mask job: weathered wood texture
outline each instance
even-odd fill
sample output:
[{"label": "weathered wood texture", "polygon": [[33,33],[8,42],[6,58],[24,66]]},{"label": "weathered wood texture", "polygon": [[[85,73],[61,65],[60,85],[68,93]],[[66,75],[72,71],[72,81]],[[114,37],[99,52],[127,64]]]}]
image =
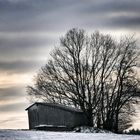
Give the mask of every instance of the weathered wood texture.
[{"label": "weathered wood texture", "polygon": [[86,125],[87,123],[86,118],[82,111],[72,108],[63,106],[61,105],[54,104],[40,103],[36,103],[26,109],[27,110],[28,110],[29,125],[29,129],[34,129],[38,128],[42,126],[42,129],[45,126],[52,129],[53,127],[56,128],[56,127],[61,128],[67,128],[65,129],[72,128],[77,126]]}]

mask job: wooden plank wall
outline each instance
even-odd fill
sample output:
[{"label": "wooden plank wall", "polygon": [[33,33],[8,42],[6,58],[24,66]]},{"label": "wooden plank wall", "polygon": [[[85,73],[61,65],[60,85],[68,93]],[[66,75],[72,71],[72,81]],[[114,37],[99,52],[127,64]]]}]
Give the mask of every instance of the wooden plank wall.
[{"label": "wooden plank wall", "polygon": [[53,127],[60,126],[66,126],[68,128],[72,128],[76,126],[86,125],[86,117],[82,114],[84,113],[71,111],[67,110],[64,110],[60,108],[53,106],[45,106],[41,104],[36,105],[35,103],[35,105],[30,108],[29,108],[28,112],[29,118],[29,129],[33,129],[37,126],[42,125],[55,126]]}]

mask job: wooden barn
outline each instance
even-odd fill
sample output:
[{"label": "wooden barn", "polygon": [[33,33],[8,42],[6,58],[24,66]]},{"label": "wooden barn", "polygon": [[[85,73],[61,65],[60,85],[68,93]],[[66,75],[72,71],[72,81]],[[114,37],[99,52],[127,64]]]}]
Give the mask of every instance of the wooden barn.
[{"label": "wooden barn", "polygon": [[37,102],[33,104],[26,109],[28,112],[29,125],[29,129],[52,130],[56,130],[60,131],[67,130],[71,130],[75,127],[85,125],[87,125],[86,117],[82,111],[81,110],[66,106],[58,104],[50,103],[41,103]]}]

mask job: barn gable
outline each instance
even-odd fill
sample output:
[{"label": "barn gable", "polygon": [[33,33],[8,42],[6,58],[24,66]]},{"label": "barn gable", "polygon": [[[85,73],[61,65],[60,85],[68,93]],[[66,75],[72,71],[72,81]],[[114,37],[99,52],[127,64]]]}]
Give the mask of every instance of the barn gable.
[{"label": "barn gable", "polygon": [[49,128],[53,130],[54,128],[59,130],[63,128],[64,129],[73,129],[71,128],[78,126],[85,125],[87,124],[86,117],[82,111],[81,110],[66,106],[58,104],[50,103],[35,103],[33,104],[27,108],[25,109],[28,111],[29,125],[29,129],[35,129],[44,128],[49,129]]}]

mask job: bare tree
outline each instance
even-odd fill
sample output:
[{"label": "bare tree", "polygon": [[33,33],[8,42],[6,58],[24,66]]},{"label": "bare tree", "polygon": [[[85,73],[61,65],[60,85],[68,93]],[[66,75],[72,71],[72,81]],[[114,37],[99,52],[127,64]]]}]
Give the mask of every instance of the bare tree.
[{"label": "bare tree", "polygon": [[[129,106],[133,107],[133,105],[138,103],[138,91],[137,91],[139,87],[139,81],[136,77],[134,70],[134,68],[137,64],[136,63],[138,56],[138,51],[136,48],[135,40],[132,39],[134,38],[127,38],[123,40],[118,44],[119,52],[119,56],[116,64],[115,69],[113,73],[113,80],[111,80],[110,85],[111,85],[111,89],[107,88],[110,90],[106,93],[110,95],[110,97],[108,101],[108,107],[105,107],[106,110],[107,108],[107,117],[105,123],[103,121],[105,129],[106,127],[112,127],[106,129],[114,129],[115,132],[118,132],[119,116],[119,115],[125,106],[127,105],[127,108],[129,104]],[[113,120],[111,122],[115,122],[110,124],[110,119],[111,120]],[[108,125],[109,122],[110,125]]]},{"label": "bare tree", "polygon": [[60,47],[55,48],[51,55],[52,57],[47,63],[39,72],[36,77],[34,86],[28,86],[27,90],[30,97],[34,97],[37,99],[42,100],[46,102],[53,102],[73,106],[82,109],[88,119],[89,126],[95,126],[113,131],[118,132],[119,116],[121,116],[122,111],[126,112],[125,106],[128,104],[132,105],[137,103],[137,99],[138,95],[137,91],[139,84],[138,80],[134,74],[134,68],[136,65],[138,54],[135,40],[132,38],[126,38],[118,42],[113,39],[110,35],[104,35],[97,32],[94,33],[89,37],[86,35],[84,30],[73,29],[68,31],[66,35],[60,39]]},{"label": "bare tree", "polygon": [[118,120],[118,131],[119,133],[123,133],[123,131],[131,127],[132,127],[133,123],[133,117],[135,114],[136,113],[135,110],[134,106],[129,103],[127,104],[123,107],[119,113]]}]

